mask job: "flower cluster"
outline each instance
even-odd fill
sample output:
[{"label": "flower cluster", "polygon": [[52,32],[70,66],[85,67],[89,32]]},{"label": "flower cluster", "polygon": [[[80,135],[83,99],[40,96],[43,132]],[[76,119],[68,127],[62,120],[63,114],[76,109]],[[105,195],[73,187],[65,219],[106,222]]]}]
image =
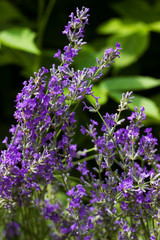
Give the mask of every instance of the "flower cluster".
[{"label": "flower cluster", "polygon": [[[67,239],[87,240],[112,239],[118,239],[122,240],[136,239],[143,234],[146,239],[157,239],[160,235],[159,213],[160,201],[160,157],[156,152],[157,139],[153,137],[150,128],[146,128],[142,134],[140,130],[143,126],[143,122],[146,118],[145,110],[142,106],[139,112],[137,106],[127,119],[121,119],[121,112],[126,110],[133,97],[131,91],[123,95],[117,113],[101,115],[99,111],[98,97],[94,97],[92,89],[94,81],[102,76],[104,68],[109,67],[120,54],[120,44],[116,42],[116,49],[111,48],[106,50],[101,60],[97,59],[97,66],[75,70],[71,65],[81,48],[86,43],[83,41],[85,25],[88,24],[89,9],[84,7],[80,11],[77,7],[76,16],[72,12],[68,24],[63,32],[69,40],[69,44],[64,47],[63,51],[60,50],[53,56],[61,61],[58,67],[54,63],[50,71],[43,67],[29,81],[25,81],[22,91],[17,95],[15,117],[17,124],[10,129],[12,136],[9,144],[7,137],[3,141],[7,148],[1,152],[0,161],[0,200],[1,208],[7,209],[9,221],[6,226],[4,232],[6,239],[11,239],[17,236],[22,238],[28,233],[20,234],[30,225],[23,220],[23,227],[20,221],[28,216],[28,212],[35,212],[34,221],[38,224],[31,230],[35,239],[39,239],[39,232],[44,230],[42,239],[46,239],[48,233],[48,239],[62,240]],[[96,100],[96,106],[88,106],[84,101],[84,109],[98,113],[103,124],[91,119],[88,128],[81,126],[81,134],[91,138],[93,148],[79,151],[77,144],[73,143],[76,127],[75,111],[79,103],[91,94]],[[94,163],[94,168],[88,168],[87,162],[92,159]],[[121,126],[122,122],[126,122],[126,127]],[[32,221],[30,216],[27,221]],[[44,227],[39,227],[41,222]],[[93,155],[89,154],[93,151]]]},{"label": "flower cluster", "polygon": [[20,227],[17,222],[10,222],[6,225],[6,229],[4,229],[3,234],[7,237],[5,238],[9,240],[15,238],[13,237],[18,237],[20,234]]}]

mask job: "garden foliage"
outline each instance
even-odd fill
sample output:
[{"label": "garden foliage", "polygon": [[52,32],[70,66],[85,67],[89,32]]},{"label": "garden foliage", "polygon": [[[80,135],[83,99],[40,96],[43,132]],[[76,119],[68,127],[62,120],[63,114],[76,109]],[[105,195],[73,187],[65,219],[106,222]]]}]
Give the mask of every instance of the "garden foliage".
[{"label": "garden foliage", "polygon": [[[14,114],[17,123],[11,127],[10,132],[12,136],[9,144],[7,136],[3,142],[7,148],[1,152],[0,161],[0,196],[1,216],[4,220],[1,229],[4,239],[58,239],[82,239],[86,240],[97,239],[118,239],[123,240],[135,239],[158,240],[160,236],[160,155],[156,153],[157,139],[153,137],[151,129],[147,128],[140,131],[146,118],[145,110],[143,106],[139,109],[135,107],[133,112],[125,119],[121,117],[121,113],[127,110],[133,98],[132,91],[123,93],[116,113],[111,114],[106,113],[103,117],[100,113],[99,97],[94,96],[93,85],[103,74],[103,70],[111,65],[115,59],[120,57],[120,44],[116,43],[115,49],[111,48],[105,50],[102,59],[96,58],[97,65],[89,68],[85,67],[81,70],[75,70],[72,66],[73,60],[78,54],[82,46],[87,43],[83,41],[85,24],[88,24],[89,9],[84,7],[80,11],[77,7],[76,14],[71,13],[70,20],[63,31],[70,43],[53,55],[61,62],[57,67],[54,63],[49,71],[43,67],[28,80],[23,83],[23,89],[16,97],[16,110]],[[75,113],[80,102],[85,106],[80,111],[89,111],[99,115],[99,122],[91,119],[89,124],[85,122],[78,133],[85,136],[93,145],[91,149],[81,149],[73,140],[77,126]],[[88,95],[95,99],[95,103],[84,101]],[[94,162],[94,167],[89,169],[88,162]]]}]

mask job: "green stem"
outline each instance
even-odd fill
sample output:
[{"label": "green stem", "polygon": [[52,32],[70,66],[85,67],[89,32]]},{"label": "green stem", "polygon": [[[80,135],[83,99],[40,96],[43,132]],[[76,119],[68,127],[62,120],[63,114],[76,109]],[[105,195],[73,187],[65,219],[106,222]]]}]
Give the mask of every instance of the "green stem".
[{"label": "green stem", "polygon": [[38,3],[38,11],[37,24],[37,28],[39,24],[43,15],[44,7],[44,0],[39,0]]},{"label": "green stem", "polygon": [[[113,137],[113,130],[111,131],[110,130],[108,127],[108,126],[102,116],[98,110],[97,112],[98,114],[105,125],[108,131],[109,135],[111,138],[115,146],[118,153],[119,153],[120,150],[119,150],[118,146],[117,146],[115,141]],[[119,165],[119,163],[116,159],[113,160],[117,163],[115,164],[118,164],[119,167],[120,166],[123,170],[123,167]],[[120,154],[120,157],[123,161],[124,163],[124,160],[122,156]],[[116,123],[114,127],[113,129],[114,129],[115,129],[116,125]]]},{"label": "green stem", "polygon": [[88,161],[94,159],[95,159],[95,155],[90,155],[92,156],[89,156],[80,160],[76,161],[73,162],[74,165],[77,165],[79,163],[83,163],[81,162]]},{"label": "green stem", "polygon": [[[25,155],[26,147],[26,143],[25,132],[23,132],[23,160],[25,160]],[[25,128],[25,123],[24,126]]]},{"label": "green stem", "polygon": [[18,132],[20,122],[18,122],[18,123],[15,134],[14,133],[14,137],[12,141],[12,143],[13,145]]},{"label": "green stem", "polygon": [[[64,185],[65,186],[65,190],[68,191],[69,188],[68,187],[65,181],[62,171],[60,170],[60,174]],[[58,162],[59,170],[60,168],[60,166]]]},{"label": "green stem", "polygon": [[[99,178],[102,186],[102,183],[101,171],[102,157],[102,155],[99,163],[99,170],[98,168],[99,172],[98,170]],[[103,190],[101,186],[101,188],[102,192]]]},{"label": "green stem", "polygon": [[[53,8],[56,1],[57,0],[50,0],[44,12],[44,0],[39,0],[38,3],[39,3],[38,10],[37,28],[37,45],[40,50],[42,49],[42,46],[43,38],[47,23],[51,14]],[[36,56],[34,71],[38,71],[36,70],[39,69],[40,63],[41,58],[39,54],[38,56]]]},{"label": "green stem", "polygon": [[132,161],[133,171],[136,178],[136,175],[134,163],[134,141],[132,139]]},{"label": "green stem", "polygon": [[50,0],[48,4],[42,17],[41,17],[44,7],[44,2],[45,1],[41,0],[39,2],[39,11],[38,28],[37,38],[38,37],[37,43],[39,48],[41,48],[44,32],[49,18],[53,8],[56,1],[57,0]]},{"label": "green stem", "polygon": [[144,231],[145,234],[147,239],[145,240],[149,239],[150,236],[148,231],[143,220],[143,218],[140,218],[141,223],[143,227]]}]

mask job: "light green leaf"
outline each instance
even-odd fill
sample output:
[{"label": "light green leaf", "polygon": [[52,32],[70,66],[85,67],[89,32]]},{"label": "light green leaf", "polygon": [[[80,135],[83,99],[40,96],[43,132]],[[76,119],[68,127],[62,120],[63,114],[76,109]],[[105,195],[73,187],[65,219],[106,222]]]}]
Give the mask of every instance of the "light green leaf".
[{"label": "light green leaf", "polygon": [[[148,98],[138,95],[134,94],[135,98],[133,99],[131,104],[129,104],[129,108],[132,110],[134,110],[135,105],[136,106],[140,109],[141,105],[142,106],[146,109],[145,110],[146,115],[154,119],[159,122],[160,122],[160,110],[154,101],[153,101]],[[109,93],[110,97],[112,98],[119,103],[121,98],[122,98],[122,93],[123,92],[113,91]]]},{"label": "light green leaf", "polygon": [[[108,93],[104,87],[100,85],[96,85],[98,86],[93,86],[92,91],[93,89],[93,95],[96,97],[101,97],[98,99],[98,103],[101,105],[104,105],[108,100]],[[88,99],[95,104],[96,102],[95,98],[93,98],[93,97],[89,95],[90,96],[87,96]]]},{"label": "light green leaf", "polygon": [[11,48],[15,48],[16,49],[21,50],[35,54],[39,54],[40,52],[35,43],[34,44],[35,33],[30,30],[31,29],[19,27],[14,27],[16,28],[12,28],[4,30],[0,32],[0,42],[1,44]]},{"label": "light green leaf", "polygon": [[150,29],[150,31],[154,31],[159,33],[160,31],[160,21],[155,21],[157,22],[154,22],[148,25]]},{"label": "light green leaf", "polygon": [[114,46],[116,42],[119,42],[121,45],[122,49],[120,55],[120,59],[116,59],[116,60],[113,66],[117,68],[122,68],[128,66],[137,61],[140,56],[147,50],[149,43],[149,35],[148,31],[141,31],[127,36],[115,35],[107,39],[107,46],[110,47]]},{"label": "light green leaf", "polygon": [[119,77],[115,77],[104,79],[102,83],[101,82],[101,87],[104,88],[105,88],[109,91],[119,90],[126,91],[130,91],[134,90],[138,91],[139,90],[143,90],[150,89],[155,87],[160,86],[160,80],[151,77],[139,76],[121,76]]},{"label": "light green leaf", "polygon": [[136,32],[142,31],[146,31],[148,30],[148,26],[145,23],[141,22],[137,22],[130,20],[124,20],[116,18],[115,18],[101,24],[98,28],[98,33],[103,34],[114,34],[127,35],[132,34]]}]

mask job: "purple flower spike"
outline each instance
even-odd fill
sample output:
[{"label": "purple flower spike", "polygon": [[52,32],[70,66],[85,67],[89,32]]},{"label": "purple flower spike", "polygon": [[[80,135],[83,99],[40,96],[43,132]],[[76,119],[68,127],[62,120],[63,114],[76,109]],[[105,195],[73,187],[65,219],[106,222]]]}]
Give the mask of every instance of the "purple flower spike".
[{"label": "purple flower spike", "polygon": [[[84,29],[88,23],[89,9],[82,6],[82,9],[76,9],[76,15],[71,12],[69,21],[63,32],[70,42],[54,55],[60,62],[59,66],[53,65],[49,71],[43,67],[28,80],[23,83],[23,89],[16,97],[16,110],[14,116],[17,123],[10,128],[11,138],[10,143],[7,137],[2,141],[6,146],[5,150],[1,151],[0,160],[0,187],[1,229],[4,224],[3,237],[8,240],[23,238],[65,240],[63,239],[84,240],[114,239],[127,240],[131,239],[138,240],[143,233],[145,239],[159,239],[160,201],[160,155],[156,153],[158,148],[158,140],[152,136],[152,128],[147,128],[142,132],[140,131],[146,118],[145,110],[143,106],[138,110],[137,106],[128,117],[121,118],[121,112],[127,109],[133,98],[132,92],[123,93],[116,113],[106,113],[102,116],[99,111],[100,107],[98,101],[99,97],[94,96],[93,83],[103,75],[103,69],[109,67],[115,59],[120,57],[120,43],[116,43],[115,48],[105,49],[102,59],[97,59],[97,66],[75,70],[72,64],[74,59],[78,54],[84,44]],[[84,104],[83,110],[97,113],[100,118],[95,120],[91,118],[87,128],[81,126],[80,131],[77,122],[77,106],[81,107],[80,101]],[[87,141],[79,141],[78,136],[79,132],[86,136]],[[91,102],[91,106],[83,100],[90,100],[90,96],[94,98],[95,104]],[[82,143],[82,151],[78,150]],[[90,143],[86,142],[91,138]]]}]

